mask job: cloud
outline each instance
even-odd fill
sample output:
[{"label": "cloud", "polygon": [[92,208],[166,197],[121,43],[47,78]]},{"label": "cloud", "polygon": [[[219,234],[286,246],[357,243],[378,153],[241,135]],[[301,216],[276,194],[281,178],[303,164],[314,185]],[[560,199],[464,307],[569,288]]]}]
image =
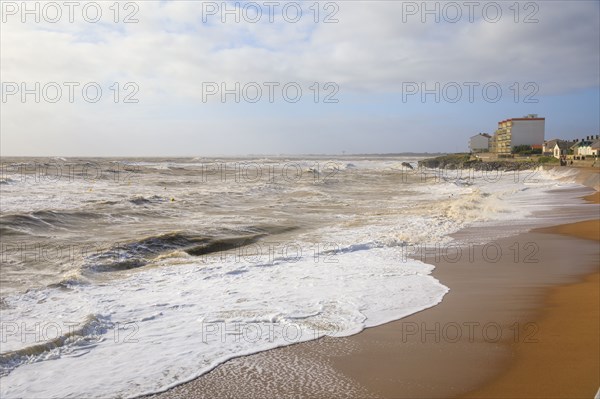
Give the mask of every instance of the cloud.
[{"label": "cloud", "polygon": [[[537,82],[541,95],[562,95],[600,86],[599,3],[586,1],[558,2],[538,2],[534,17],[540,22],[523,24],[523,19],[533,11],[521,3],[518,24],[509,3],[502,3],[503,16],[497,23],[489,23],[477,9],[473,23],[465,16],[457,23],[437,22],[428,14],[426,23],[421,22],[422,14],[406,15],[406,2],[375,2],[359,1],[319,3],[319,23],[315,23],[314,3],[303,3],[303,18],[292,24],[281,14],[282,2],[274,14],[275,23],[269,23],[265,7],[260,23],[233,22],[233,15],[227,15],[229,23],[221,23],[220,15],[202,15],[213,2],[170,1],[134,2],[136,8],[120,9],[119,23],[114,23],[110,2],[102,2],[104,18],[98,23],[88,23],[76,13],[75,23],[21,23],[18,15],[9,17],[2,25],[0,70],[3,82],[99,82],[104,90],[103,101],[92,107],[87,104],[41,104],[28,108],[16,101],[4,104],[3,141],[15,144],[31,122],[26,116],[33,113],[45,118],[58,112],[64,118],[85,119],[98,113],[119,119],[132,111],[132,107],[116,108],[110,104],[112,83],[136,82],[141,103],[135,110],[141,124],[153,117],[159,105],[166,109],[189,102],[202,103],[202,82],[242,82],[298,82],[306,88],[315,82],[336,82],[344,95],[355,94],[375,100],[378,96],[401,94],[403,82],[497,82],[507,88],[514,82]],[[44,128],[57,131],[69,128],[49,118]],[[121,20],[133,12],[139,23],[124,24]],[[323,18],[331,13],[338,23],[322,23]],[[266,119],[273,108],[256,108]],[[215,115],[226,115],[230,109],[224,108]],[[222,125],[216,120],[210,123],[217,128]]]}]

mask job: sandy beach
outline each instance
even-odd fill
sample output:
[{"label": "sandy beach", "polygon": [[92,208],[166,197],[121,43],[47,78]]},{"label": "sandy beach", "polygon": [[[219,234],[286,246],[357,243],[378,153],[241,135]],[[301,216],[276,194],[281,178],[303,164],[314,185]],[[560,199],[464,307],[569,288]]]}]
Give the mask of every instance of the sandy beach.
[{"label": "sandy beach", "polygon": [[515,357],[509,368],[496,379],[464,397],[470,398],[531,398],[535,397],[558,398],[593,398],[599,385],[600,362],[598,318],[592,315],[598,315],[598,304],[600,300],[598,289],[600,282],[599,273],[588,276],[581,282],[552,289],[538,322],[539,330],[538,341],[535,345],[515,344],[512,349]]},{"label": "sandy beach", "polygon": [[[527,345],[516,343],[512,348],[514,359],[509,368],[496,379],[466,396],[470,398],[498,398],[503,397],[590,398],[594,396],[600,386],[600,325],[599,320],[600,288],[600,274],[597,272],[587,276],[580,282],[553,288],[546,299],[537,323],[539,327],[539,343],[535,345]],[[600,238],[600,220],[597,219],[535,230],[544,233],[571,236],[598,242]],[[600,203],[600,193],[598,192],[584,198],[595,204]]]},{"label": "sandy beach", "polygon": [[[600,252],[598,248],[599,221],[593,212],[587,221],[540,229],[480,245],[464,244],[460,258],[447,252],[426,251],[413,256],[436,266],[433,276],[451,288],[441,304],[397,321],[369,329],[348,338],[327,338],[268,351],[229,361],[203,376],[155,397],[315,397],[445,398],[449,397],[492,398],[593,398],[600,386],[599,309],[599,276]],[[598,204],[598,195],[594,194],[586,199]],[[316,377],[329,383],[311,383]]]}]

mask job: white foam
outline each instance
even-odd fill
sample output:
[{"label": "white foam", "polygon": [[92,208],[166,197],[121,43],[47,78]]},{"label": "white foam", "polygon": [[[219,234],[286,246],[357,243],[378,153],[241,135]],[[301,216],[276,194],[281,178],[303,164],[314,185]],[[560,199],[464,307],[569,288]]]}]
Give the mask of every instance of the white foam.
[{"label": "white foam", "polygon": [[110,326],[84,355],[76,355],[67,347],[53,351],[51,359],[35,356],[3,377],[1,388],[2,398],[41,395],[45,397],[85,397],[130,396],[159,391],[194,378],[230,358],[327,335],[344,336],[356,333],[363,329],[403,317],[439,303],[448,289],[428,274],[434,267],[415,261],[405,260],[397,249],[389,248],[348,251],[335,257],[336,263],[326,263],[327,257],[316,261],[311,254],[296,261],[281,259],[268,263],[233,262],[208,265],[171,266],[140,273],[128,279],[101,286],[77,286],[72,292],[49,289],[6,298],[10,309],[2,310],[2,321],[24,323],[32,330],[35,323],[40,323],[40,333],[27,336],[30,342],[24,342],[18,334],[6,336],[3,352],[30,346],[36,338],[42,340],[55,331],[44,326],[53,323],[66,326],[66,322],[82,321],[92,312],[110,320]]}]

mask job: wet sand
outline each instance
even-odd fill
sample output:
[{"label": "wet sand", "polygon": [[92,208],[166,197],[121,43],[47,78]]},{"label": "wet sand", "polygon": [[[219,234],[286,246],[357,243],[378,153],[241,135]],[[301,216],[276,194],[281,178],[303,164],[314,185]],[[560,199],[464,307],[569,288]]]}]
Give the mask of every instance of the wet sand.
[{"label": "wet sand", "polygon": [[600,191],[598,191],[588,196],[584,197],[587,201],[592,202],[590,203],[600,204]]},{"label": "wet sand", "polygon": [[596,220],[592,220],[555,226],[547,228],[536,229],[536,231],[541,232],[551,233],[571,236],[585,239],[589,239],[597,241],[600,241],[600,219]]},{"label": "wet sand", "polygon": [[553,289],[545,304],[544,312],[537,323],[539,327],[537,335],[538,342],[526,344],[520,343],[513,346],[514,360],[509,368],[496,379],[465,397],[474,398],[593,398],[600,386],[600,328],[598,323],[600,274],[596,273],[585,278],[583,282]]},{"label": "wet sand", "polygon": [[488,398],[593,398],[600,385],[600,350],[598,341],[600,313],[599,291],[600,251],[598,245],[598,219],[533,231],[481,245],[471,245],[467,242],[460,246],[461,256],[456,248],[413,254],[416,258],[437,266],[432,275],[451,289],[439,305],[397,321],[366,330],[354,336],[339,339],[327,338],[277,349],[231,360],[205,375],[156,397],[232,398],[269,397],[440,398],[453,397]]}]

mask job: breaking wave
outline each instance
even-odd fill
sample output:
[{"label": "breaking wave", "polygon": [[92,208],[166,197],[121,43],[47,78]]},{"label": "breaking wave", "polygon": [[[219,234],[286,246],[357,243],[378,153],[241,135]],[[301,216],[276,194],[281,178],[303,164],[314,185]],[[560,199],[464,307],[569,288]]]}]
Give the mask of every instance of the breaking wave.
[{"label": "breaking wave", "polygon": [[[66,328],[66,325],[60,325],[56,323],[52,326],[47,326],[44,330],[46,334],[57,333],[57,336],[45,342],[36,344],[12,351],[0,353],[0,376],[7,376],[13,370],[21,365],[56,359],[65,356],[80,356],[90,351],[100,342],[105,338],[104,336],[113,325],[109,317],[98,315],[89,315],[78,328]],[[7,322],[4,327],[6,333],[11,334],[11,324]],[[39,330],[35,333],[37,339]]]}]

